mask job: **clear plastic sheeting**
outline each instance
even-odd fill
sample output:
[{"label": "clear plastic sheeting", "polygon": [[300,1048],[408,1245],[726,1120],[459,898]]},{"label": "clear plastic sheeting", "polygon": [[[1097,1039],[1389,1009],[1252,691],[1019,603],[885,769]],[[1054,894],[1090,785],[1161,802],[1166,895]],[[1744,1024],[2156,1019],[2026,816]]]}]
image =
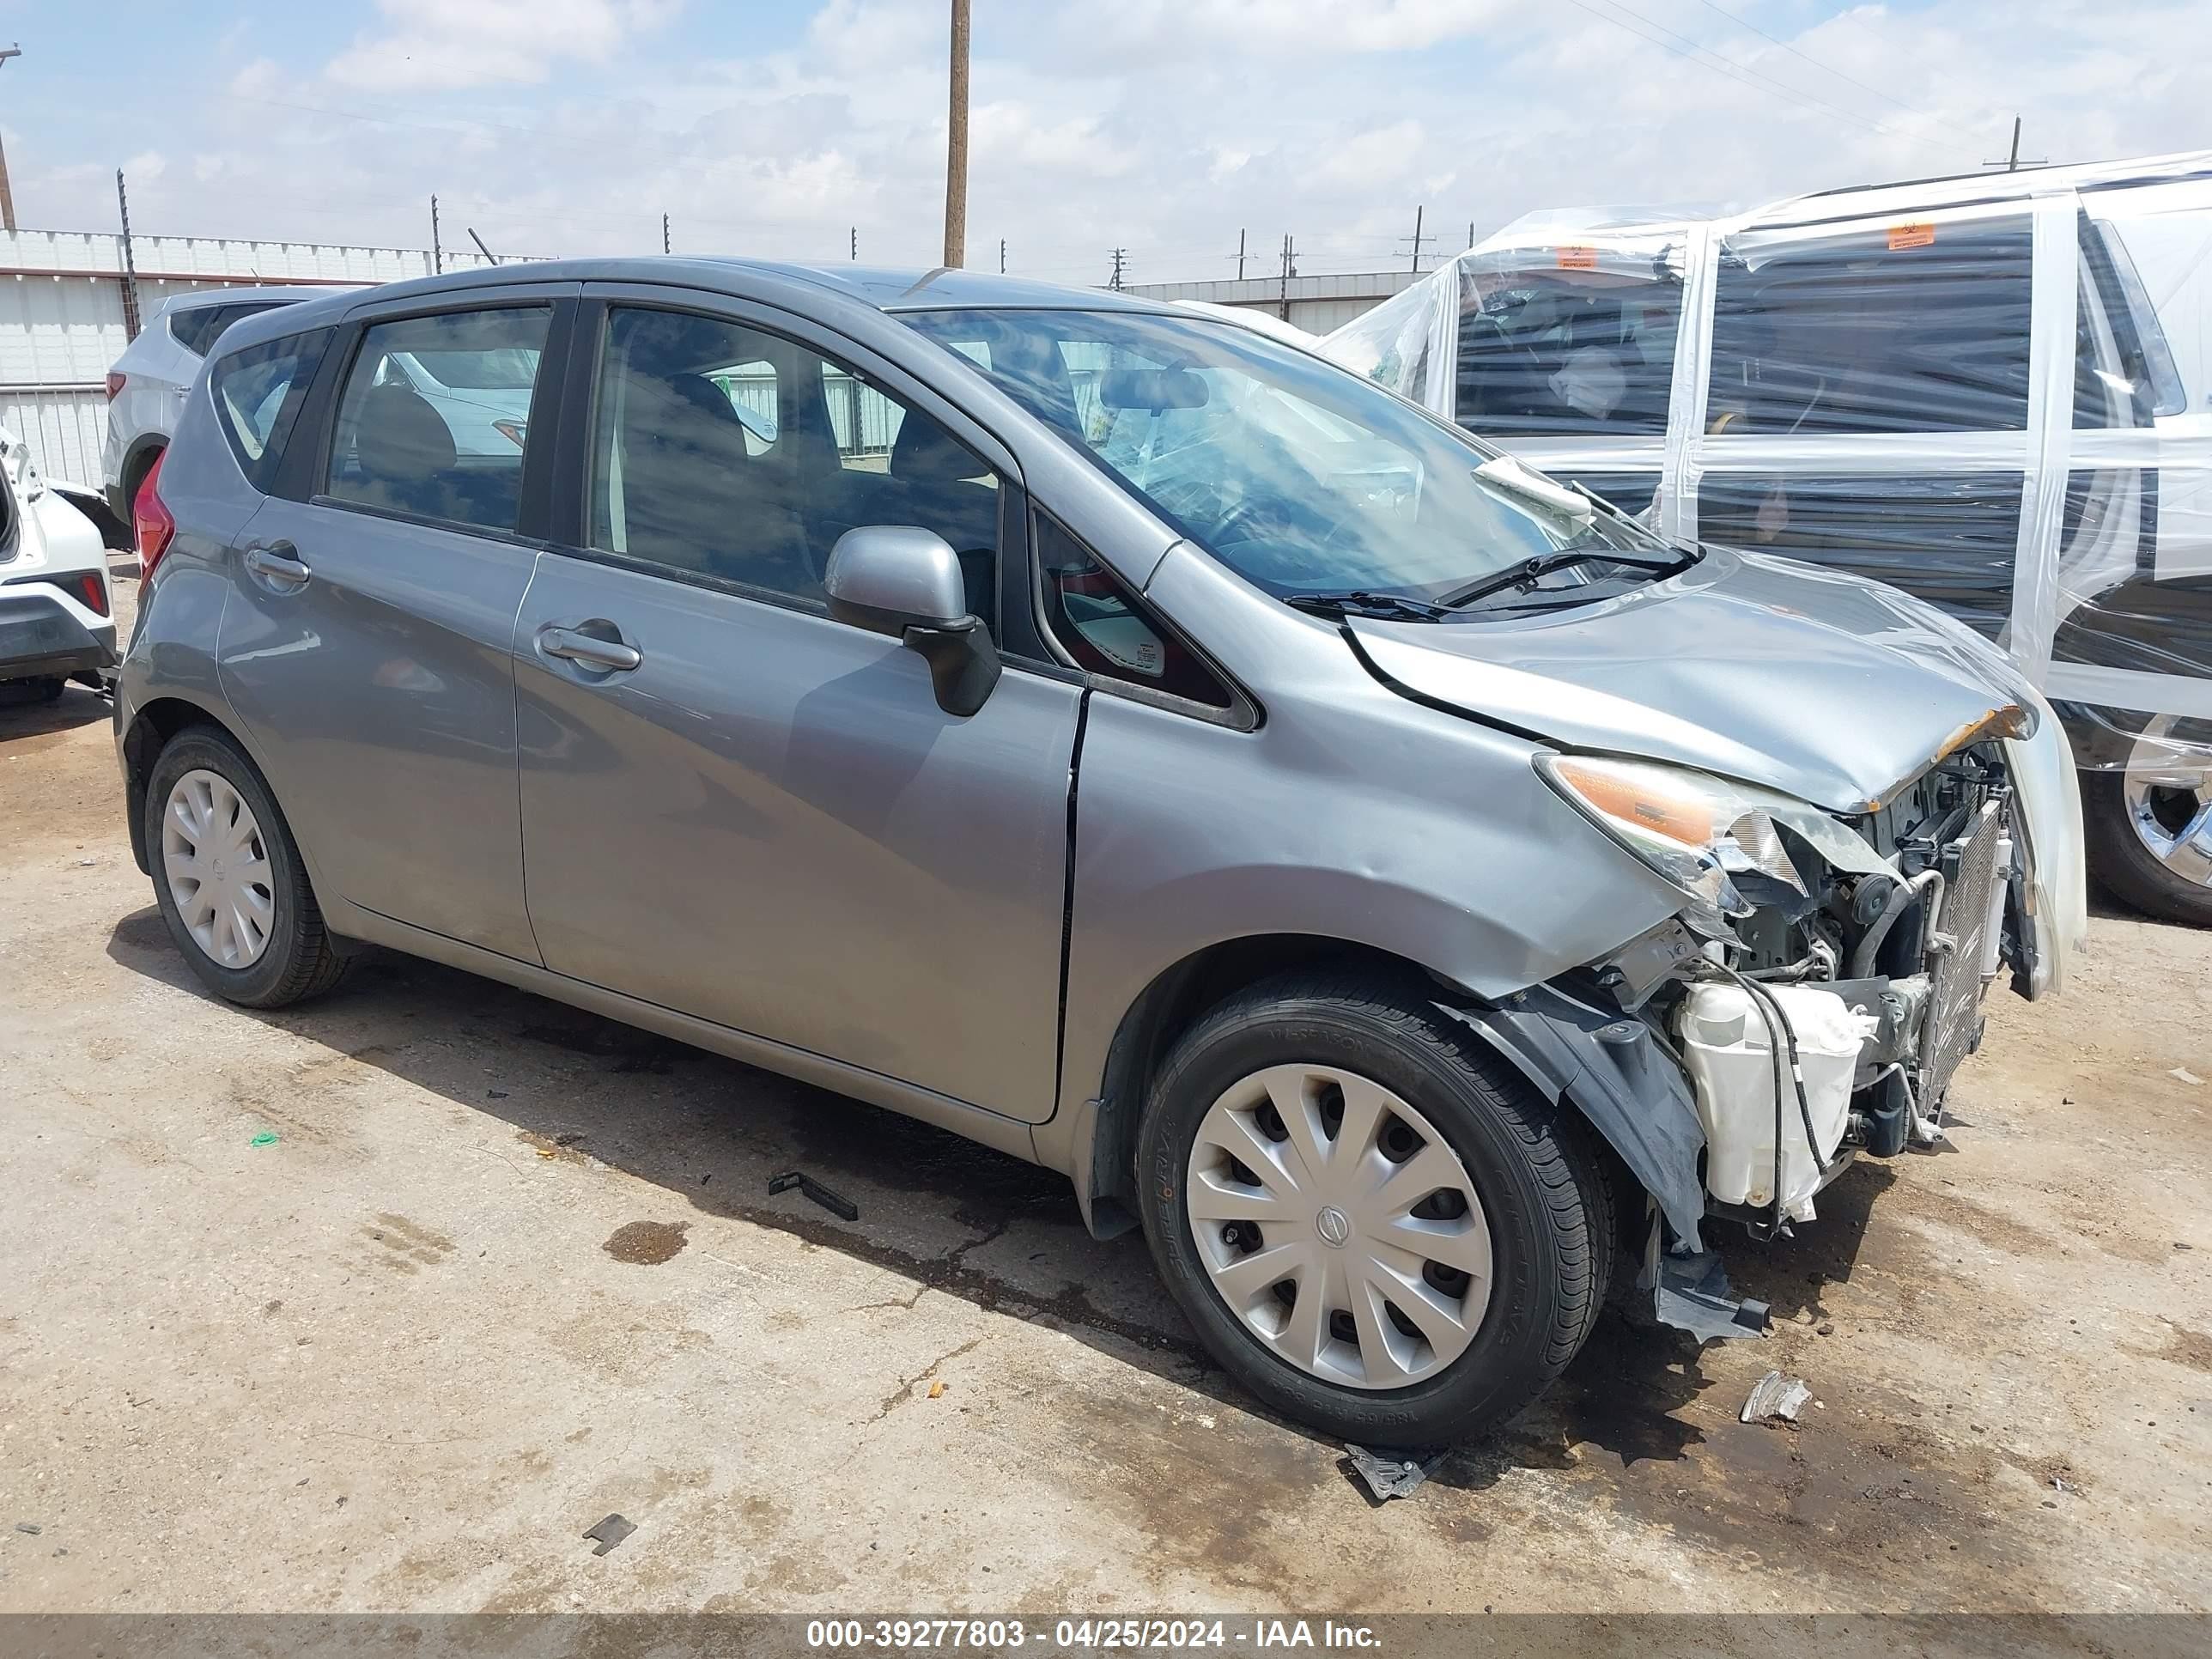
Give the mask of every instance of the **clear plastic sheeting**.
[{"label": "clear plastic sheeting", "polygon": [[2193,155],[1825,192],[1731,217],[1612,209],[1530,215],[1322,342],[1327,355],[1675,534],[1754,549],[1891,583],[1931,603],[2000,646],[2065,714],[2081,767],[2172,775],[2202,792],[2212,772],[2212,151]]}]

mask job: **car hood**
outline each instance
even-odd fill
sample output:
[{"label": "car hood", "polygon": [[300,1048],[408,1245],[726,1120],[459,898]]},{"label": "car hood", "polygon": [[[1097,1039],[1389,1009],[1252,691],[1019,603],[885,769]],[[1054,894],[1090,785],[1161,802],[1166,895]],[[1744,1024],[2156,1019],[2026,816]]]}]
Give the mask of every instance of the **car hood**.
[{"label": "car hood", "polygon": [[1590,604],[1516,618],[1421,624],[1347,617],[1357,646],[1381,678],[1402,692],[1570,746],[1671,761],[1780,790],[1833,812],[1870,811],[1942,755],[2017,710],[2033,721],[2034,694],[2002,653],[1960,623],[1899,591],[1853,575],[1733,550],[1708,547],[1705,559],[1684,574]]}]

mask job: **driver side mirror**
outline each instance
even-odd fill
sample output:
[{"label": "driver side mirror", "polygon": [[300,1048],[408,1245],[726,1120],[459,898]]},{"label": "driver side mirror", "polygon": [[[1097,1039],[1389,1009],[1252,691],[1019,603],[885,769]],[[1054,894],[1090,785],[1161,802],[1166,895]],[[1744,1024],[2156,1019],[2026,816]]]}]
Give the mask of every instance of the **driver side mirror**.
[{"label": "driver side mirror", "polygon": [[978,712],[1001,674],[1001,663],[985,623],[967,605],[963,575],[957,557],[945,539],[927,530],[905,525],[857,527],[841,535],[830,555],[824,580],[830,616],[837,621],[899,640],[927,660],[937,702],[946,713],[965,717]]}]

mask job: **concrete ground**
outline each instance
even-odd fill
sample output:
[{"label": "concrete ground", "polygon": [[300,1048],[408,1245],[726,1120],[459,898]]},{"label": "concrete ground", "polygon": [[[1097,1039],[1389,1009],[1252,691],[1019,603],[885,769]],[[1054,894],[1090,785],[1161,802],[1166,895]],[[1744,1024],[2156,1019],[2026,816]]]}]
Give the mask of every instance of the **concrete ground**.
[{"label": "concrete ground", "polygon": [[[442,969],[384,957],[319,1004],[258,1016],[211,1000],[172,948],[127,848],[106,703],[75,688],[56,707],[0,709],[0,1612],[78,1610],[1670,1610],[1872,1609],[2206,1610],[2212,1581],[2212,934],[2103,915],[2074,993],[2039,1009],[1996,995],[1986,1046],[1960,1081],[1951,1150],[1855,1167],[1796,1240],[1730,1252],[1737,1283],[1775,1305],[1773,1338],[1698,1349],[1614,1312],[1554,1393],[1493,1441],[1462,1449],[1410,1500],[1370,1509],[1331,1445],[1261,1414],[1197,1354],[1136,1239],[1091,1242],[1061,1179],[885,1114]],[[1770,1366],[1803,1376],[1817,1397],[1797,1429],[1739,1424],[1745,1392]],[[859,1204],[855,1224],[765,1182],[797,1166]],[[638,1531],[603,1558],[580,1534],[618,1510]]]}]

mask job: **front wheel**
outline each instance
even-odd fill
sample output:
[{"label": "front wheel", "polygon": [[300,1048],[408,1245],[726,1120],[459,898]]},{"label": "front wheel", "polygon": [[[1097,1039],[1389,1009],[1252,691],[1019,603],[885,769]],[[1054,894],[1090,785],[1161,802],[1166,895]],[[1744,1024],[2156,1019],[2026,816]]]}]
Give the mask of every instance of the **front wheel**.
[{"label": "front wheel", "polygon": [[1284,1415],[1346,1439],[1399,1446],[1447,1444],[1492,1429],[1526,1405],[1564,1369],[1586,1339],[1609,1282],[1614,1243],[1612,1192],[1585,1127],[1434,1006],[1417,983],[1386,988],[1364,977],[1293,975],[1251,989],[1212,1012],[1176,1045],[1157,1077],[1139,1135],[1139,1206],[1156,1264],[1210,1352],[1237,1378]]}]

